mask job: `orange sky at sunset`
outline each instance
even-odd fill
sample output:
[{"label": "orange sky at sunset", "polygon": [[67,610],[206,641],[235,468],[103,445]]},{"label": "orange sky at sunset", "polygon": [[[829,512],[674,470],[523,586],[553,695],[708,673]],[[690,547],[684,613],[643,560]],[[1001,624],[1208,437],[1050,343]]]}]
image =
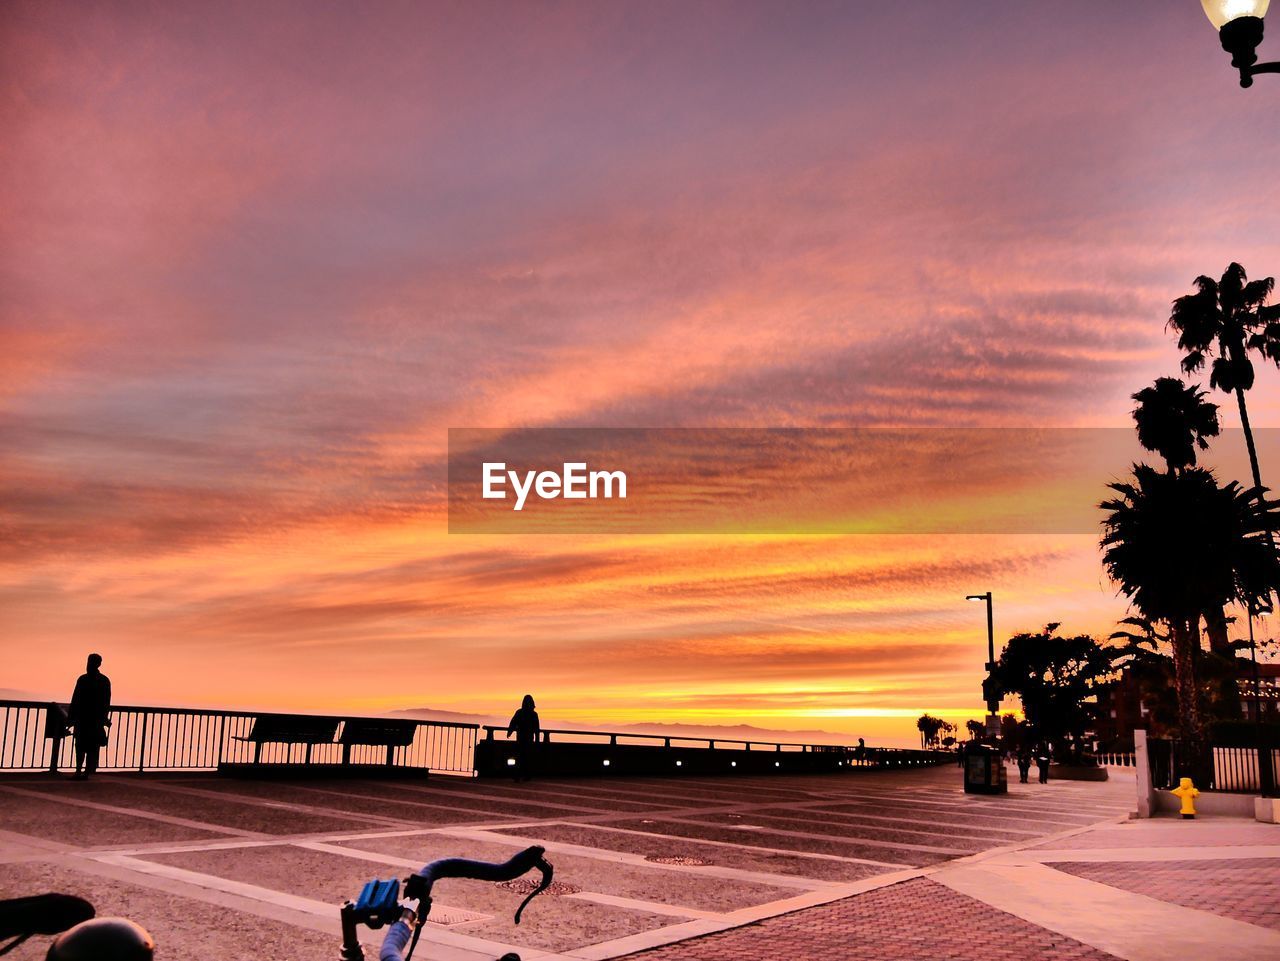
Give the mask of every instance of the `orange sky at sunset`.
[{"label": "orange sky at sunset", "polygon": [[[997,639],[1053,621],[1105,637],[1127,610],[1101,571],[1096,534],[449,534],[445,495],[449,427],[1127,427],[1132,392],[1177,369],[1177,346],[1164,329],[1170,301],[1236,259],[1256,277],[1280,273],[1274,89],[1241,91],[1196,3],[938,3],[614,3],[128,4],[8,3],[0,13],[0,252],[0,684],[7,696],[66,697],[89,649],[103,652],[118,702],[370,712],[418,707],[501,714],[532,690],[545,719],[599,725],[660,721],[829,731],[882,743],[913,743],[919,713],[978,718],[986,622],[966,593],[995,591]],[[1257,426],[1280,426],[1280,371],[1261,367],[1249,410]],[[972,489],[941,491],[936,510],[975,510]],[[1280,448],[1261,464],[1264,480],[1280,477]],[[1231,399],[1217,394],[1226,426],[1239,426]]]}]

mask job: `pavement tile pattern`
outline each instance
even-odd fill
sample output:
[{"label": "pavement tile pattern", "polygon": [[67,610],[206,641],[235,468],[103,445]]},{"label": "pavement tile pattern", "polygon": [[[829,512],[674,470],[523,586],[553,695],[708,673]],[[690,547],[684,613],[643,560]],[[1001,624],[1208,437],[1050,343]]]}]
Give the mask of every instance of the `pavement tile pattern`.
[{"label": "pavement tile pattern", "polygon": [[631,961],[748,961],[775,959],[791,961],[941,961],[945,959],[982,959],[986,961],[1115,961],[1113,956],[1061,935],[1045,930],[920,877],[832,903],[631,956]]},{"label": "pavement tile pattern", "polygon": [[[787,932],[815,922],[815,930],[771,954],[802,959],[801,942],[828,947],[812,957],[859,957],[831,945],[880,944],[869,956],[884,958],[1006,957],[963,952],[1017,935],[1014,957],[1075,958],[1080,947],[931,881],[894,882],[977,852],[1054,842],[1124,814],[1132,803],[1132,783],[1013,785],[1006,797],[966,796],[956,767],[761,777],[543,779],[526,784],[443,777],[386,783],[370,780],[229,780],[206,774],[105,775],[86,783],[36,773],[0,777],[0,898],[53,889],[88,895],[102,913],[132,916],[157,932],[166,957],[234,959],[268,955],[276,961],[312,961],[337,943],[337,904],[371,877],[398,875],[440,856],[503,860],[530,843],[545,843],[560,880],[578,893],[535,901],[518,929],[511,922],[518,895],[485,882],[453,881],[436,895],[440,906],[472,913],[475,922],[426,932],[418,956],[436,961],[489,961],[511,949],[545,961],[596,961],[670,943],[671,958],[706,949],[691,933],[738,928],[757,936],[774,916],[792,919],[766,928]],[[938,918],[941,906],[985,932],[979,941],[946,934],[921,948],[919,918]],[[47,945],[35,938],[5,959],[40,961]],[[693,858],[704,864],[656,864],[654,858]]]},{"label": "pavement tile pattern", "polygon": [[1280,931],[1280,860],[1264,858],[1239,859],[1165,863],[1139,862],[1062,862],[1051,864],[1054,868],[1083,878],[1181,906],[1205,911],[1274,930]]}]

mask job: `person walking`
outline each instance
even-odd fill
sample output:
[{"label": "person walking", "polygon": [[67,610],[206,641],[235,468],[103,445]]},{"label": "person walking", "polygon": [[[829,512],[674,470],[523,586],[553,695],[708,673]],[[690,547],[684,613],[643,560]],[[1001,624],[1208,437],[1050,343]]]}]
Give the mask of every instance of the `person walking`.
[{"label": "person walking", "polygon": [[74,728],[74,743],[76,763],[75,780],[85,780],[98,769],[100,749],[106,744],[110,725],[111,687],[109,678],[100,671],[102,656],[92,652],[87,658],[86,672],[77,679],[68,711],[68,724]]},{"label": "person walking", "polygon": [[514,733],[516,737],[516,764],[512,779],[517,782],[530,780],[533,766],[533,758],[540,733],[540,724],[533,696],[526,693],[523,699],[521,707],[512,717],[507,730],[508,739]]},{"label": "person walking", "polygon": [[1024,784],[1028,783],[1028,777],[1031,764],[1031,755],[1025,751],[1018,753],[1016,761],[1019,773],[1020,783]]}]

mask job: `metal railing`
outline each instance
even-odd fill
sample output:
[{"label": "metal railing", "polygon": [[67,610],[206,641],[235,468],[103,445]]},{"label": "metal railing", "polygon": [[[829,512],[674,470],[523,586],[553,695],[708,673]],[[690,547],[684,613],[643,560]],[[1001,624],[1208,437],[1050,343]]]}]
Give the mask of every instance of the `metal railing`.
[{"label": "metal railing", "polygon": [[1136,755],[1130,752],[1099,752],[1094,755],[1098,764],[1102,766],[1127,767],[1133,767],[1136,763]]},{"label": "metal railing", "polygon": [[[113,706],[107,743],[100,752],[99,771],[215,771],[221,764],[248,764],[254,762],[256,744],[248,739],[257,718],[294,716],[290,714],[154,707]],[[0,771],[60,770],[74,767],[73,739],[48,737],[62,725],[60,711],[50,717],[50,703],[0,699]],[[390,748],[390,766],[456,774],[474,775],[474,754],[478,725],[425,720],[404,719],[416,726],[411,744]],[[265,764],[387,764],[388,747],[380,745],[342,745],[342,724],[354,716],[319,716],[338,724],[333,742],[311,744],[262,743],[260,761]]]},{"label": "metal railing", "polygon": [[[847,766],[879,767],[922,766],[956,762],[956,753],[928,750],[745,740],[721,738],[565,729],[541,729],[539,739],[541,743],[565,743],[606,744],[613,746],[660,746],[668,748],[725,749],[781,753],[815,753],[840,755]],[[495,737],[505,739],[507,728],[484,724],[485,740],[494,741]]]},{"label": "metal railing", "polygon": [[[1232,793],[1251,793],[1260,791],[1259,751],[1255,747],[1215,746],[1210,749],[1212,764],[1211,782],[1207,785],[1196,784],[1203,789]],[[1148,753],[1153,787],[1169,790],[1177,786],[1179,778],[1179,741],[1150,738],[1148,742]],[[1272,771],[1280,770],[1280,749],[1271,748]]]}]

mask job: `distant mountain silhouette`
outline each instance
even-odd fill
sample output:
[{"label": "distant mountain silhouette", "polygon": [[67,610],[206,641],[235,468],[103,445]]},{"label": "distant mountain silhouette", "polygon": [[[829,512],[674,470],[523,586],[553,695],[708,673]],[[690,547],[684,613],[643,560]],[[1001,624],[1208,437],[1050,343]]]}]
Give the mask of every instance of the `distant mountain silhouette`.
[{"label": "distant mountain silhouette", "polygon": [[[857,739],[849,735],[815,729],[797,730],[768,729],[746,724],[732,725],[706,725],[658,722],[630,724],[566,722],[544,719],[542,725],[544,729],[582,730],[642,734],[653,734],[665,737],[686,737],[777,742],[847,744]],[[461,713],[423,707],[391,711],[388,715],[447,722],[501,726],[505,727],[509,719],[505,716]]]}]

